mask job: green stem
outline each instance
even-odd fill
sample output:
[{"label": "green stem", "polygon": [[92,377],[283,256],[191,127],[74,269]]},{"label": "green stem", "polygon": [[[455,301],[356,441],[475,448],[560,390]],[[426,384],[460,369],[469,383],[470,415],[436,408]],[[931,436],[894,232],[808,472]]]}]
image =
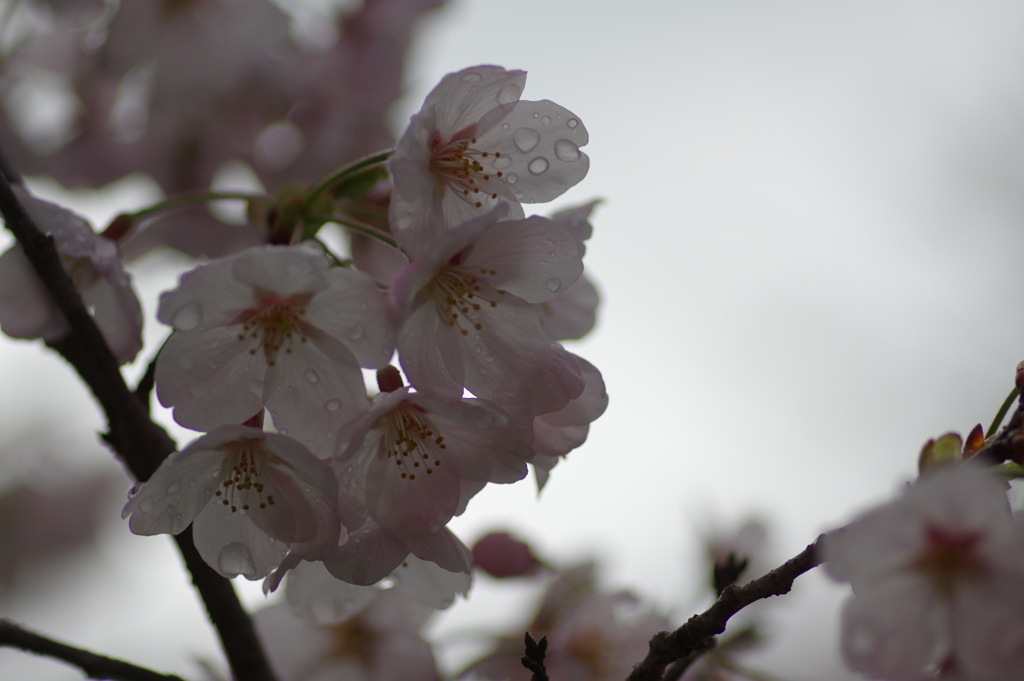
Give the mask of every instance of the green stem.
[{"label": "green stem", "polygon": [[1014,400],[1019,396],[1019,390],[1016,386],[1009,394],[996,415],[985,435],[986,439],[994,435],[1001,424]]},{"label": "green stem", "polygon": [[353,230],[370,237],[374,238],[391,247],[398,249],[397,241],[391,236],[372,227],[355,222],[350,221],[336,216],[310,216],[309,220],[314,221],[331,222]]},{"label": "green stem", "polygon": [[129,214],[134,220],[138,221],[157,213],[183,206],[198,203],[221,200],[266,200],[266,196],[258,193],[236,192],[202,192],[166,200]]},{"label": "green stem", "polygon": [[314,186],[312,190],[308,193],[300,207],[300,214],[304,213],[318,196],[338,182],[352,175],[369,167],[385,162],[393,152],[389,150],[365,158],[341,169],[323,179]]}]

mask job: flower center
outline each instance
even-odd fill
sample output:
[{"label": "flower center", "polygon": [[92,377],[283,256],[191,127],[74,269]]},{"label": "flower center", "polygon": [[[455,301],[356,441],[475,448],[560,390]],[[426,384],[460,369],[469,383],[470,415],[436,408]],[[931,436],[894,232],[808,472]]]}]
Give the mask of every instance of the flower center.
[{"label": "flower center", "polygon": [[301,294],[285,297],[259,291],[257,306],[238,313],[231,322],[235,324],[241,324],[242,328],[238,335],[238,341],[250,344],[249,354],[255,355],[261,345],[268,366],[274,366],[279,351],[283,349],[286,354],[291,354],[293,337],[297,336],[300,343],[308,342],[303,318],[312,294]]},{"label": "flower center", "polygon": [[955,533],[935,526],[928,526],[926,530],[926,542],[924,548],[910,564],[909,568],[922,572],[930,578],[938,593],[945,596],[951,595],[958,581],[976,578],[987,573],[987,567],[976,551],[976,546],[983,536],[978,532]]},{"label": "flower center", "polygon": [[[448,266],[442,269],[432,280],[432,290],[440,317],[451,327],[458,326],[462,335],[467,336],[471,328],[477,331],[484,329],[479,312],[483,306],[497,307],[497,300],[489,300],[478,295],[481,290],[480,281],[474,273],[459,267]],[[479,267],[479,273],[484,276],[497,274],[496,270]],[[498,290],[498,295],[505,295],[505,290]]]},{"label": "flower center", "polygon": [[400,473],[400,478],[415,481],[419,473],[430,475],[442,465],[441,452],[446,448],[444,437],[435,432],[435,428],[422,409],[408,402],[403,402],[380,420],[385,430],[382,441],[385,454],[388,459],[394,461]]},{"label": "flower center", "polygon": [[[431,171],[439,178],[438,188],[450,187],[456,196],[478,208],[482,208],[485,202],[492,206],[498,200],[498,194],[481,189],[481,182],[490,182],[492,175],[485,171],[480,159],[492,156],[496,159],[501,159],[501,152],[481,151],[473,147],[478,142],[475,137],[460,137],[457,133],[456,138],[444,144],[436,137],[432,144]],[[502,171],[496,171],[493,176],[500,179],[503,175]]]},{"label": "flower center", "polygon": [[265,485],[259,480],[264,473],[264,460],[271,455],[263,449],[261,439],[244,439],[230,442],[220,448],[226,455],[224,468],[227,472],[214,496],[221,499],[222,505],[230,507],[231,512],[247,511],[254,507],[263,509],[276,504],[273,494],[264,494]]}]

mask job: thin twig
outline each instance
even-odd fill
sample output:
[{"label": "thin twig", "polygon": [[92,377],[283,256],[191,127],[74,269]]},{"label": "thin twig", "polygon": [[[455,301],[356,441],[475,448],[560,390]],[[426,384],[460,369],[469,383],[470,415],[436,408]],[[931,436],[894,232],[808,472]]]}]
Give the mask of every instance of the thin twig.
[{"label": "thin twig", "polygon": [[726,588],[716,602],[706,612],[694,616],[674,632],[661,632],[651,639],[648,656],[635,666],[627,681],[660,681],[667,666],[708,644],[708,639],[723,632],[729,619],[743,608],[758,600],[788,593],[797,577],[821,563],[817,545],[822,541],[820,536],[816,542],[778,568],[742,587],[732,586]]},{"label": "thin twig", "polygon": [[61,660],[81,669],[89,679],[108,679],[116,681],[183,681],[181,677],[163,674],[119,660],[103,656],[56,641],[27,630],[8,619],[2,618],[0,622],[0,647],[11,647],[44,656]]},{"label": "thin twig", "polygon": [[526,654],[520,659],[523,666],[533,673],[530,681],[550,681],[544,663],[547,647],[547,641],[546,636],[542,636],[539,642],[534,640],[530,633],[526,632],[524,637]]},{"label": "thin twig", "polygon": [[[146,408],[124,382],[116,360],[63,268],[51,237],[42,233],[34,224],[13,192],[7,179],[0,173],[0,211],[9,230],[13,233],[58,307],[68,321],[71,331],[65,338],[47,343],[70,363],[93,392],[107,416],[109,432],[103,437],[139,481],[146,481],[176,446],[161,427],[151,421]],[[274,681],[275,676],[267,661],[250,619],[241,606],[230,582],[211,570],[201,559],[195,549],[190,530],[185,530],[176,540],[217,631],[233,674],[238,681]]]}]

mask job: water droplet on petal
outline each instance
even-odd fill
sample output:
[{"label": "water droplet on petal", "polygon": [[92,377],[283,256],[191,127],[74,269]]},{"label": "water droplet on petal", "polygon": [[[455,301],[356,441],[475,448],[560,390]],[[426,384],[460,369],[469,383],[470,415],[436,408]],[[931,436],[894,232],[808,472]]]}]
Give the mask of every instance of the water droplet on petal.
[{"label": "water droplet on petal", "polygon": [[185,331],[190,331],[196,328],[202,320],[202,309],[199,301],[194,300],[179,308],[175,313],[172,320],[172,325],[176,330]]},{"label": "water droplet on petal", "polygon": [[327,401],[325,405],[325,409],[329,412],[334,412],[338,410],[341,405],[341,401],[337,399],[332,399]]},{"label": "water droplet on petal", "polygon": [[218,468],[217,470],[213,470],[211,473],[211,477],[215,479],[220,477],[220,471]]},{"label": "water droplet on petal", "polygon": [[486,375],[487,374],[487,370],[483,367],[479,367],[479,370],[482,375]]},{"label": "water droplet on petal", "polygon": [[493,362],[496,358],[494,354],[489,354],[484,357],[485,361],[489,363]]},{"label": "water droplet on petal", "polygon": [[557,292],[561,286],[561,282],[559,278],[554,278],[547,280],[546,285],[549,291],[553,292]]},{"label": "water droplet on petal", "polygon": [[522,200],[525,196],[524,192],[518,191],[513,192],[515,196],[518,200]]},{"label": "water droplet on petal", "polygon": [[519,128],[513,134],[513,143],[521,152],[526,153],[530,151],[536,147],[540,140],[540,136],[538,132],[529,128]]},{"label": "water droplet on petal", "polygon": [[576,128],[578,126],[579,122],[576,118],[572,118],[567,121],[567,126],[572,129]]},{"label": "water droplet on petal", "polygon": [[478,345],[475,348],[475,353],[477,354],[481,354],[482,352],[482,346]]},{"label": "water droplet on petal", "polygon": [[549,162],[544,157],[537,157],[530,162],[528,166],[529,171],[534,174],[540,174],[546,171],[549,166]]},{"label": "water droplet on petal", "polygon": [[196,480],[191,480],[189,483],[190,488],[191,487],[195,487],[197,485],[197,481]]},{"label": "water droplet on petal", "polygon": [[306,379],[310,384],[314,384],[318,382],[319,378],[318,374],[312,369],[308,369],[304,374]]},{"label": "water droplet on petal", "polygon": [[540,116],[539,112],[534,112],[533,115],[534,118],[539,118]]},{"label": "water droplet on petal", "polygon": [[506,177],[506,181],[510,184],[514,184],[518,181],[518,177],[517,175],[513,173],[509,173]]},{"label": "water droplet on petal", "polygon": [[286,428],[279,428],[278,430],[279,434],[287,436],[289,432],[290,431]]},{"label": "water droplet on petal", "polygon": [[155,504],[152,499],[146,498],[140,502],[140,509],[143,513],[147,513],[153,510]]},{"label": "water droplet on petal", "polygon": [[511,126],[507,123],[503,123],[502,126],[502,127],[504,130],[508,130],[510,127]]},{"label": "water droplet on petal", "polygon": [[233,576],[239,574],[246,576],[255,576],[254,562],[250,550],[243,544],[239,542],[232,542],[221,549],[218,556],[218,569],[223,574]]},{"label": "water droplet on petal", "polygon": [[513,390],[509,389],[505,389],[501,392],[507,397],[514,397],[517,393]]},{"label": "water droplet on petal", "polygon": [[362,325],[358,324],[350,329],[348,333],[350,339],[354,340],[358,340],[362,337],[364,333],[364,329]]},{"label": "water droplet on petal", "polygon": [[521,89],[519,86],[512,83],[508,83],[501,88],[497,94],[496,99],[499,105],[508,104],[519,100],[521,93]]},{"label": "water droplet on petal", "polygon": [[478,73],[474,72],[470,72],[464,74],[461,79],[464,82],[476,82],[480,81],[483,77]]},{"label": "water droplet on petal", "polygon": [[566,139],[560,139],[555,142],[554,147],[555,154],[558,159],[565,162],[573,162],[579,160],[581,154],[577,145],[571,141]]},{"label": "water droplet on petal", "polygon": [[541,120],[544,125],[550,125],[552,119],[548,116],[543,116]]},{"label": "water droplet on petal", "polygon": [[167,490],[167,494],[174,494],[180,490],[181,486],[180,481],[173,481],[169,486]]}]

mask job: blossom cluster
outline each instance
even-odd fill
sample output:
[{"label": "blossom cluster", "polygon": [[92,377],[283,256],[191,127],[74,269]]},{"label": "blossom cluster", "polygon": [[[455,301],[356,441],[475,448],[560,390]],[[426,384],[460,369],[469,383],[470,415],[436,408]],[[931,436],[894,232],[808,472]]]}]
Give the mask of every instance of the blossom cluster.
[{"label": "blossom cluster", "polygon": [[[523,203],[549,201],[583,178],[588,169],[586,128],[573,113],[549,101],[520,101],[526,73],[483,65],[446,76],[425,101],[387,163],[393,183],[387,223],[373,233],[397,268],[374,268],[380,257],[363,254],[351,264],[326,251],[303,220],[296,220],[289,237],[195,267],[161,298],[157,318],[174,329],[155,361],[156,393],[179,424],[206,434],[167,459],[148,482],[135,487],[123,513],[135,534],[178,533],[192,523],[196,546],[207,563],[224,576],[263,579],[270,590],[291,570],[290,583],[322,582],[325,575],[363,589],[401,573],[425,602],[439,608],[467,589],[472,555],[446,526],[486,484],[523,480],[532,464],[541,487],[558,460],[585,440],[590,423],[604,411],[608,399],[599,370],[559,344],[591,330],[597,298],[593,285],[580,275],[592,204],[546,217],[524,216]],[[363,370],[376,369],[378,394],[368,398]]]}]

